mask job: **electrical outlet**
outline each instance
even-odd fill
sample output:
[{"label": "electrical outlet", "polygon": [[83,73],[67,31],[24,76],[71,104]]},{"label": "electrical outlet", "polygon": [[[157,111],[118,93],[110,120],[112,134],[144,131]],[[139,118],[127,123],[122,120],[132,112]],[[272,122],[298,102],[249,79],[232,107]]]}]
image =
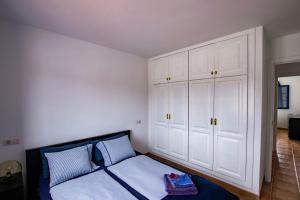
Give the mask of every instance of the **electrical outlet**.
[{"label": "electrical outlet", "polygon": [[11,144],[14,145],[20,144],[20,139],[18,138],[14,138],[10,141],[12,141]]},{"label": "electrical outlet", "polygon": [[4,139],[3,141],[3,145],[6,146],[11,144],[11,140],[7,139]]},{"label": "electrical outlet", "polygon": [[11,145],[15,145],[20,144],[20,139],[18,138],[13,138],[9,139],[4,139],[3,141],[3,145],[6,146]]}]

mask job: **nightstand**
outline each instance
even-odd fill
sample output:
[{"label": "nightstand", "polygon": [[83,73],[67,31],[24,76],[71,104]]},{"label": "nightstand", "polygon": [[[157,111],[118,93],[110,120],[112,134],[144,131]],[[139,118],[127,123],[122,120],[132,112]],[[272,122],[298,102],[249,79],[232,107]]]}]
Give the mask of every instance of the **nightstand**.
[{"label": "nightstand", "polygon": [[0,183],[0,199],[3,200],[24,200],[24,190],[22,173],[18,173],[14,175],[18,176],[15,178],[17,179],[10,181],[12,182],[5,183],[1,183],[1,180]]}]

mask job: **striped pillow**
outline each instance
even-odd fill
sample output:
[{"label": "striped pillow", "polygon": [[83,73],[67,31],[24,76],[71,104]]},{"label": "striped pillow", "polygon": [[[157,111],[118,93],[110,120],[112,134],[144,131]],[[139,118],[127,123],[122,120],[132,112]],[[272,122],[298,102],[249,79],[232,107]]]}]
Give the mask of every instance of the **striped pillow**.
[{"label": "striped pillow", "polygon": [[104,141],[101,141],[96,144],[96,146],[101,152],[104,159],[105,165],[106,166],[110,166],[118,162],[130,157],[136,156],[136,154],[131,144],[127,135],[118,138]]},{"label": "striped pillow", "polygon": [[[43,176],[46,180],[47,179],[50,177],[49,168],[48,162],[46,156],[45,158],[45,153],[51,153],[63,151],[70,149],[76,148],[77,147],[84,146],[89,144],[89,141],[84,141],[86,142],[82,142],[73,144],[69,144],[61,146],[43,147],[40,150],[41,156],[43,168]],[[91,149],[90,151],[92,151],[92,146]]]},{"label": "striped pillow", "polygon": [[51,187],[75,177],[88,173],[92,171],[92,168],[89,156],[88,145],[84,146],[83,146],[63,151],[59,152],[51,153],[45,153],[45,155],[48,161],[50,174],[50,187]]}]

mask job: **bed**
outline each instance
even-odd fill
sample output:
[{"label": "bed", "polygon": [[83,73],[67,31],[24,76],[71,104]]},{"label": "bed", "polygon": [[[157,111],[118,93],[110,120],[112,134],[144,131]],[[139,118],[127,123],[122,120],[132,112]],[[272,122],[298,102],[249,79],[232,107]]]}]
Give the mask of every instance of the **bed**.
[{"label": "bed", "polygon": [[[158,177],[167,172],[185,173],[163,164],[137,152],[137,156],[130,158],[124,160],[108,167],[104,167],[104,162],[97,163],[100,167],[96,170],[83,176],[75,178],[69,181],[62,183],[57,186],[50,188],[49,185],[49,179],[45,179],[42,175],[42,160],[40,150],[43,147],[27,150],[26,151],[27,188],[28,199],[33,200],[37,199],[46,200],[64,199],[60,197],[51,198],[50,191],[54,196],[54,190],[56,194],[61,194],[61,191],[68,191],[67,187],[72,188],[76,187],[79,188],[76,192],[85,192],[87,190],[91,193],[92,197],[87,197],[90,195],[85,195],[85,199],[100,199],[101,193],[108,195],[113,192],[118,191],[122,194],[123,199],[137,199],[142,200],[151,199],[155,200],[159,199],[168,200],[215,200],[219,199],[230,200],[237,200],[238,197],[219,186],[199,176],[191,175],[191,178],[198,190],[198,195],[175,196],[164,193],[164,188]],[[103,140],[121,135],[126,135],[130,139],[130,130],[123,131],[75,141],[48,146],[49,147],[59,147],[67,145],[80,143],[88,141],[99,140]],[[101,187],[104,191],[96,191],[95,185],[101,185]],[[79,191],[80,189],[80,184],[84,184],[87,189]],[[107,185],[111,186],[105,192],[102,185]],[[106,180],[104,184],[95,180]],[[151,185],[157,185],[157,189],[154,187],[148,187]],[[144,170],[146,165],[148,170]],[[68,195],[73,195],[70,191]],[[85,180],[85,184],[81,182]]]}]

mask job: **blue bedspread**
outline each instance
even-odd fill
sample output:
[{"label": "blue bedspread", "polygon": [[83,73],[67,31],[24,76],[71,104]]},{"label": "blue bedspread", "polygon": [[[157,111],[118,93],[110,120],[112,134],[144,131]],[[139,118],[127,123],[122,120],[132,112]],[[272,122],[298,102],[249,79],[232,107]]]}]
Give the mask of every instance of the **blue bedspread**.
[{"label": "blue bedspread", "polygon": [[[165,200],[238,200],[239,198],[233,194],[226,190],[220,186],[199,176],[194,175],[193,174],[192,179],[196,186],[198,190],[198,194],[197,195],[185,196],[173,196],[169,195],[162,199]],[[41,175],[40,180],[40,186],[39,191],[41,200],[52,200],[52,199],[49,193],[50,188],[49,187],[49,179],[44,179]],[[130,192],[140,200],[148,200],[142,195],[136,191],[116,176],[107,170],[105,171],[113,178],[117,181]]]},{"label": "blue bedspread", "polygon": [[[193,174],[192,179],[198,190],[198,194],[196,195],[175,196],[169,195],[162,199],[164,200],[238,200],[239,198],[235,195],[226,190],[220,186],[204,178],[199,176],[194,175]],[[110,171],[106,170],[106,171],[110,176],[116,180],[124,187],[134,195],[140,200],[146,200],[148,199],[135,190],[128,185],[122,180],[112,173]]]},{"label": "blue bedspread", "polygon": [[197,195],[187,196],[169,196],[171,195],[166,196],[163,200],[211,200],[238,200],[239,198],[233,194],[229,192],[223,188],[199,176],[192,176],[192,179],[196,186],[198,190],[198,194]]}]

